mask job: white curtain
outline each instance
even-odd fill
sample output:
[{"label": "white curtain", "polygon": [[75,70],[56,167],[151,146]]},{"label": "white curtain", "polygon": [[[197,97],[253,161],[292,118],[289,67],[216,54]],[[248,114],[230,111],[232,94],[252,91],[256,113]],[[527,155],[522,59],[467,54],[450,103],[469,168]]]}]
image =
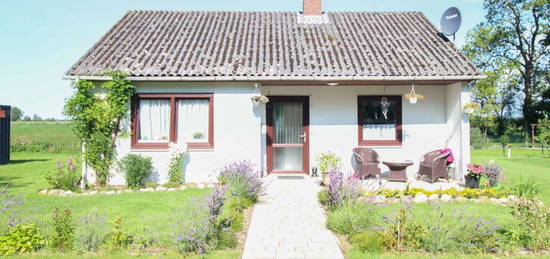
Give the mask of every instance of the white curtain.
[{"label": "white curtain", "polygon": [[209,100],[197,99],[184,99],[178,101],[177,135],[178,141],[191,142],[208,142],[209,112]]},{"label": "white curtain", "polygon": [[140,105],[139,110],[139,140],[142,142],[169,142],[170,122],[170,100],[160,99],[141,99],[139,105]]},{"label": "white curtain", "polygon": [[363,127],[363,139],[366,140],[395,140],[396,138],[396,125],[394,124],[364,124]]}]

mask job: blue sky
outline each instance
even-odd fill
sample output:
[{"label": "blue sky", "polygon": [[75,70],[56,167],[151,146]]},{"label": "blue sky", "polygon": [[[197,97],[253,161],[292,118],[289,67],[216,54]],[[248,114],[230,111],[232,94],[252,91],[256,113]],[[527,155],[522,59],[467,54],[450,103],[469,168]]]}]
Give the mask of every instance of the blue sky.
[{"label": "blue sky", "polygon": [[[302,0],[163,0],[2,0],[0,4],[0,105],[10,105],[19,107],[29,116],[36,114],[44,118],[48,117],[63,118],[62,112],[65,99],[71,95],[72,91],[68,81],[61,79],[66,70],[82,55],[128,10],[217,10],[262,11],[300,11],[302,7]],[[466,32],[483,20],[482,0],[327,0],[323,0],[323,11],[421,11],[438,27],[441,14],[447,7],[456,6],[462,11],[463,25],[457,34],[456,45],[462,46]]]}]

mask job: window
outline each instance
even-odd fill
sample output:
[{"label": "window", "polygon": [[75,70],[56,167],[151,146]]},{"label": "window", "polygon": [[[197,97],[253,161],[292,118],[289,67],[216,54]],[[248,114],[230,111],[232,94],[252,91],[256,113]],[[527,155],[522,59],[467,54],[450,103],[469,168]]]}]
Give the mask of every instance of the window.
[{"label": "window", "polygon": [[359,145],[372,146],[397,146],[401,145],[402,137],[402,119],[401,96],[358,96],[358,115]]},{"label": "window", "polygon": [[139,94],[134,97],[132,116],[132,148],[168,148],[168,142],[186,142],[189,148],[199,149],[202,148],[213,148],[213,94]]}]

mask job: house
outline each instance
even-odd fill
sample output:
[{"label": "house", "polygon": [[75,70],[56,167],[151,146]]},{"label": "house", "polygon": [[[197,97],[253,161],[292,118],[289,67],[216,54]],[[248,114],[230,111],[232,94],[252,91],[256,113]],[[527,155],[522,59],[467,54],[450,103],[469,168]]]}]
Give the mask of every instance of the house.
[{"label": "house", "polygon": [[[329,150],[343,158],[345,172],[353,171],[352,148],[362,146],[373,147],[384,161],[411,160],[416,163],[407,170],[411,177],[418,169],[418,160],[425,152],[445,147],[451,148],[457,160],[456,171],[462,175],[470,158],[468,117],[461,110],[470,101],[468,82],[484,77],[453,44],[445,41],[437,35],[438,30],[420,12],[322,12],[320,0],[304,0],[304,12],[150,11],[129,11],[65,74],[68,79],[84,79],[100,82],[109,78],[98,75],[111,70],[124,70],[137,87],[137,94],[128,106],[131,119],[122,127],[131,130],[132,137],[119,137],[116,148],[118,157],[133,153],[153,157],[156,180],[160,183],[166,182],[169,157],[168,142],[187,142],[189,149],[184,175],[187,182],[205,182],[213,180],[216,172],[225,162],[233,160],[251,160],[265,173],[285,173],[308,174],[316,164],[316,156]],[[413,87],[426,98],[414,104],[404,97]],[[252,98],[262,95],[269,98],[268,104],[256,103]],[[124,184],[123,176],[115,174],[110,184]]]}]

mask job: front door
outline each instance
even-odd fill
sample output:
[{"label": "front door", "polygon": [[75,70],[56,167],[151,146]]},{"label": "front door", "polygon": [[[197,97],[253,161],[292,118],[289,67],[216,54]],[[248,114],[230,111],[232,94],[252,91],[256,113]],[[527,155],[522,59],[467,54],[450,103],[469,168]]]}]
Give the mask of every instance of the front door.
[{"label": "front door", "polygon": [[303,173],[307,174],[309,170],[309,99],[307,96],[269,96],[269,102],[266,107],[267,117],[267,161],[268,173]]}]

